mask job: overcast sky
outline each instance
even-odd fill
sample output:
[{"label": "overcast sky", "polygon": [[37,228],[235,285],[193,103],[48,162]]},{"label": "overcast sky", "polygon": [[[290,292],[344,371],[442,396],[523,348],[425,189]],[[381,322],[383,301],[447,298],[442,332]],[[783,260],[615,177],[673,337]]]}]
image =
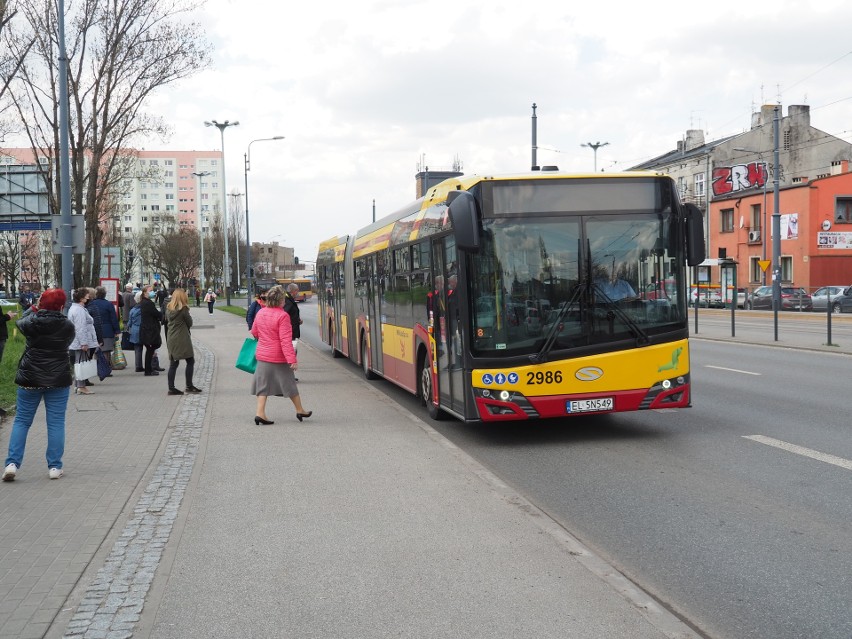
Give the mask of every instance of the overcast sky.
[{"label": "overcast sky", "polygon": [[609,142],[597,154],[598,170],[618,171],[672,149],[689,128],[702,129],[708,141],[749,129],[751,112],[765,104],[809,104],[814,127],[852,142],[852,45],[847,34],[852,21],[852,4],[844,0],[704,3],[678,2],[598,2],[471,0],[333,0],[291,3],[268,0],[209,0],[197,14],[215,48],[213,68],[158,95],[149,107],[172,122],[175,134],[166,142],[152,140],[146,149],[220,149],[219,130],[202,126],[204,120],[238,120],[241,124],[224,132],[228,191],[244,192],[243,157],[251,140],[284,134],[286,140],[252,144],[249,201],[252,241],[277,241],[294,248],[300,260],[314,261],[318,242],[371,223],[375,198],[377,219],[413,201],[418,164],[447,170],[458,157],[466,174],[494,174],[529,169],[531,157],[531,104],[538,104],[538,161],[575,172],[592,171],[594,156],[582,143]]}]

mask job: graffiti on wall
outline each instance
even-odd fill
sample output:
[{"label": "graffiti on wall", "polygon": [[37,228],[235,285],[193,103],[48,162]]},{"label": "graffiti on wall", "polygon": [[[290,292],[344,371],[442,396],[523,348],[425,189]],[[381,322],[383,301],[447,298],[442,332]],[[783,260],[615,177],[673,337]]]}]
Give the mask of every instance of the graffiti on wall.
[{"label": "graffiti on wall", "polygon": [[714,168],[713,173],[712,189],[715,196],[720,196],[755,188],[762,188],[766,185],[768,178],[767,164],[759,161],[746,164],[739,164],[726,167],[720,167]]}]

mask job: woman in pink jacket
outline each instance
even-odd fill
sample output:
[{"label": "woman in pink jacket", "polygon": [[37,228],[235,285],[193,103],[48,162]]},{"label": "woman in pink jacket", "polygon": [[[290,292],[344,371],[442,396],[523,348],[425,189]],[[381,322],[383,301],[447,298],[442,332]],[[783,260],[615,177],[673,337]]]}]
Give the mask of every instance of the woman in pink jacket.
[{"label": "woman in pink jacket", "polygon": [[305,411],[301,403],[296,382],[297,359],[292,342],[292,327],[289,314],[283,308],[286,297],[282,286],[273,286],[266,294],[266,306],[257,313],[251,328],[251,334],[259,340],[256,349],[257,368],[253,378],[252,393],[257,396],[257,404],[255,424],[274,424],[266,416],[265,408],[268,396],[288,396],[296,408],[296,417],[300,421],[311,416],[313,411]]}]

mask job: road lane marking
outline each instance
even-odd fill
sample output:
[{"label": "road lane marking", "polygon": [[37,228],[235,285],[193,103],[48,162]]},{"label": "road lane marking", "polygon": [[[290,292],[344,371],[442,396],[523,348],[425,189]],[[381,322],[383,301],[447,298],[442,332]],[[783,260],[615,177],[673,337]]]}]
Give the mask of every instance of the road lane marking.
[{"label": "road lane marking", "polygon": [[706,368],[709,368],[719,370],[739,373],[744,374],[757,376],[761,376],[761,373],[754,372],[737,369],[723,367],[710,365],[706,365]]},{"label": "road lane marking", "polygon": [[770,446],[837,466],[848,470],[852,470],[852,460],[847,459],[795,445],[787,442],[760,435],[742,436],[750,440]]}]

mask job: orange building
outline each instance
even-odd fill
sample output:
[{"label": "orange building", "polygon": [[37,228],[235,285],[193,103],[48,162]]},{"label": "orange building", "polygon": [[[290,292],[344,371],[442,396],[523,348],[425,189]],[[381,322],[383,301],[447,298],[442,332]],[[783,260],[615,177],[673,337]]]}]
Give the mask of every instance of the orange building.
[{"label": "orange building", "polygon": [[[796,181],[791,185],[779,189],[779,209],[781,226],[780,245],[781,284],[805,288],[810,292],[821,286],[836,284],[852,284],[852,177],[848,161],[843,160],[832,166],[830,175]],[[763,271],[760,262],[771,261],[773,254],[772,221],[774,210],[774,194],[771,179],[766,190],[724,198],[715,198],[710,202],[709,233],[719,254],[738,263],[738,285],[752,288],[764,284],[771,284],[771,270]],[[719,273],[713,273],[710,281],[719,281]]]}]

